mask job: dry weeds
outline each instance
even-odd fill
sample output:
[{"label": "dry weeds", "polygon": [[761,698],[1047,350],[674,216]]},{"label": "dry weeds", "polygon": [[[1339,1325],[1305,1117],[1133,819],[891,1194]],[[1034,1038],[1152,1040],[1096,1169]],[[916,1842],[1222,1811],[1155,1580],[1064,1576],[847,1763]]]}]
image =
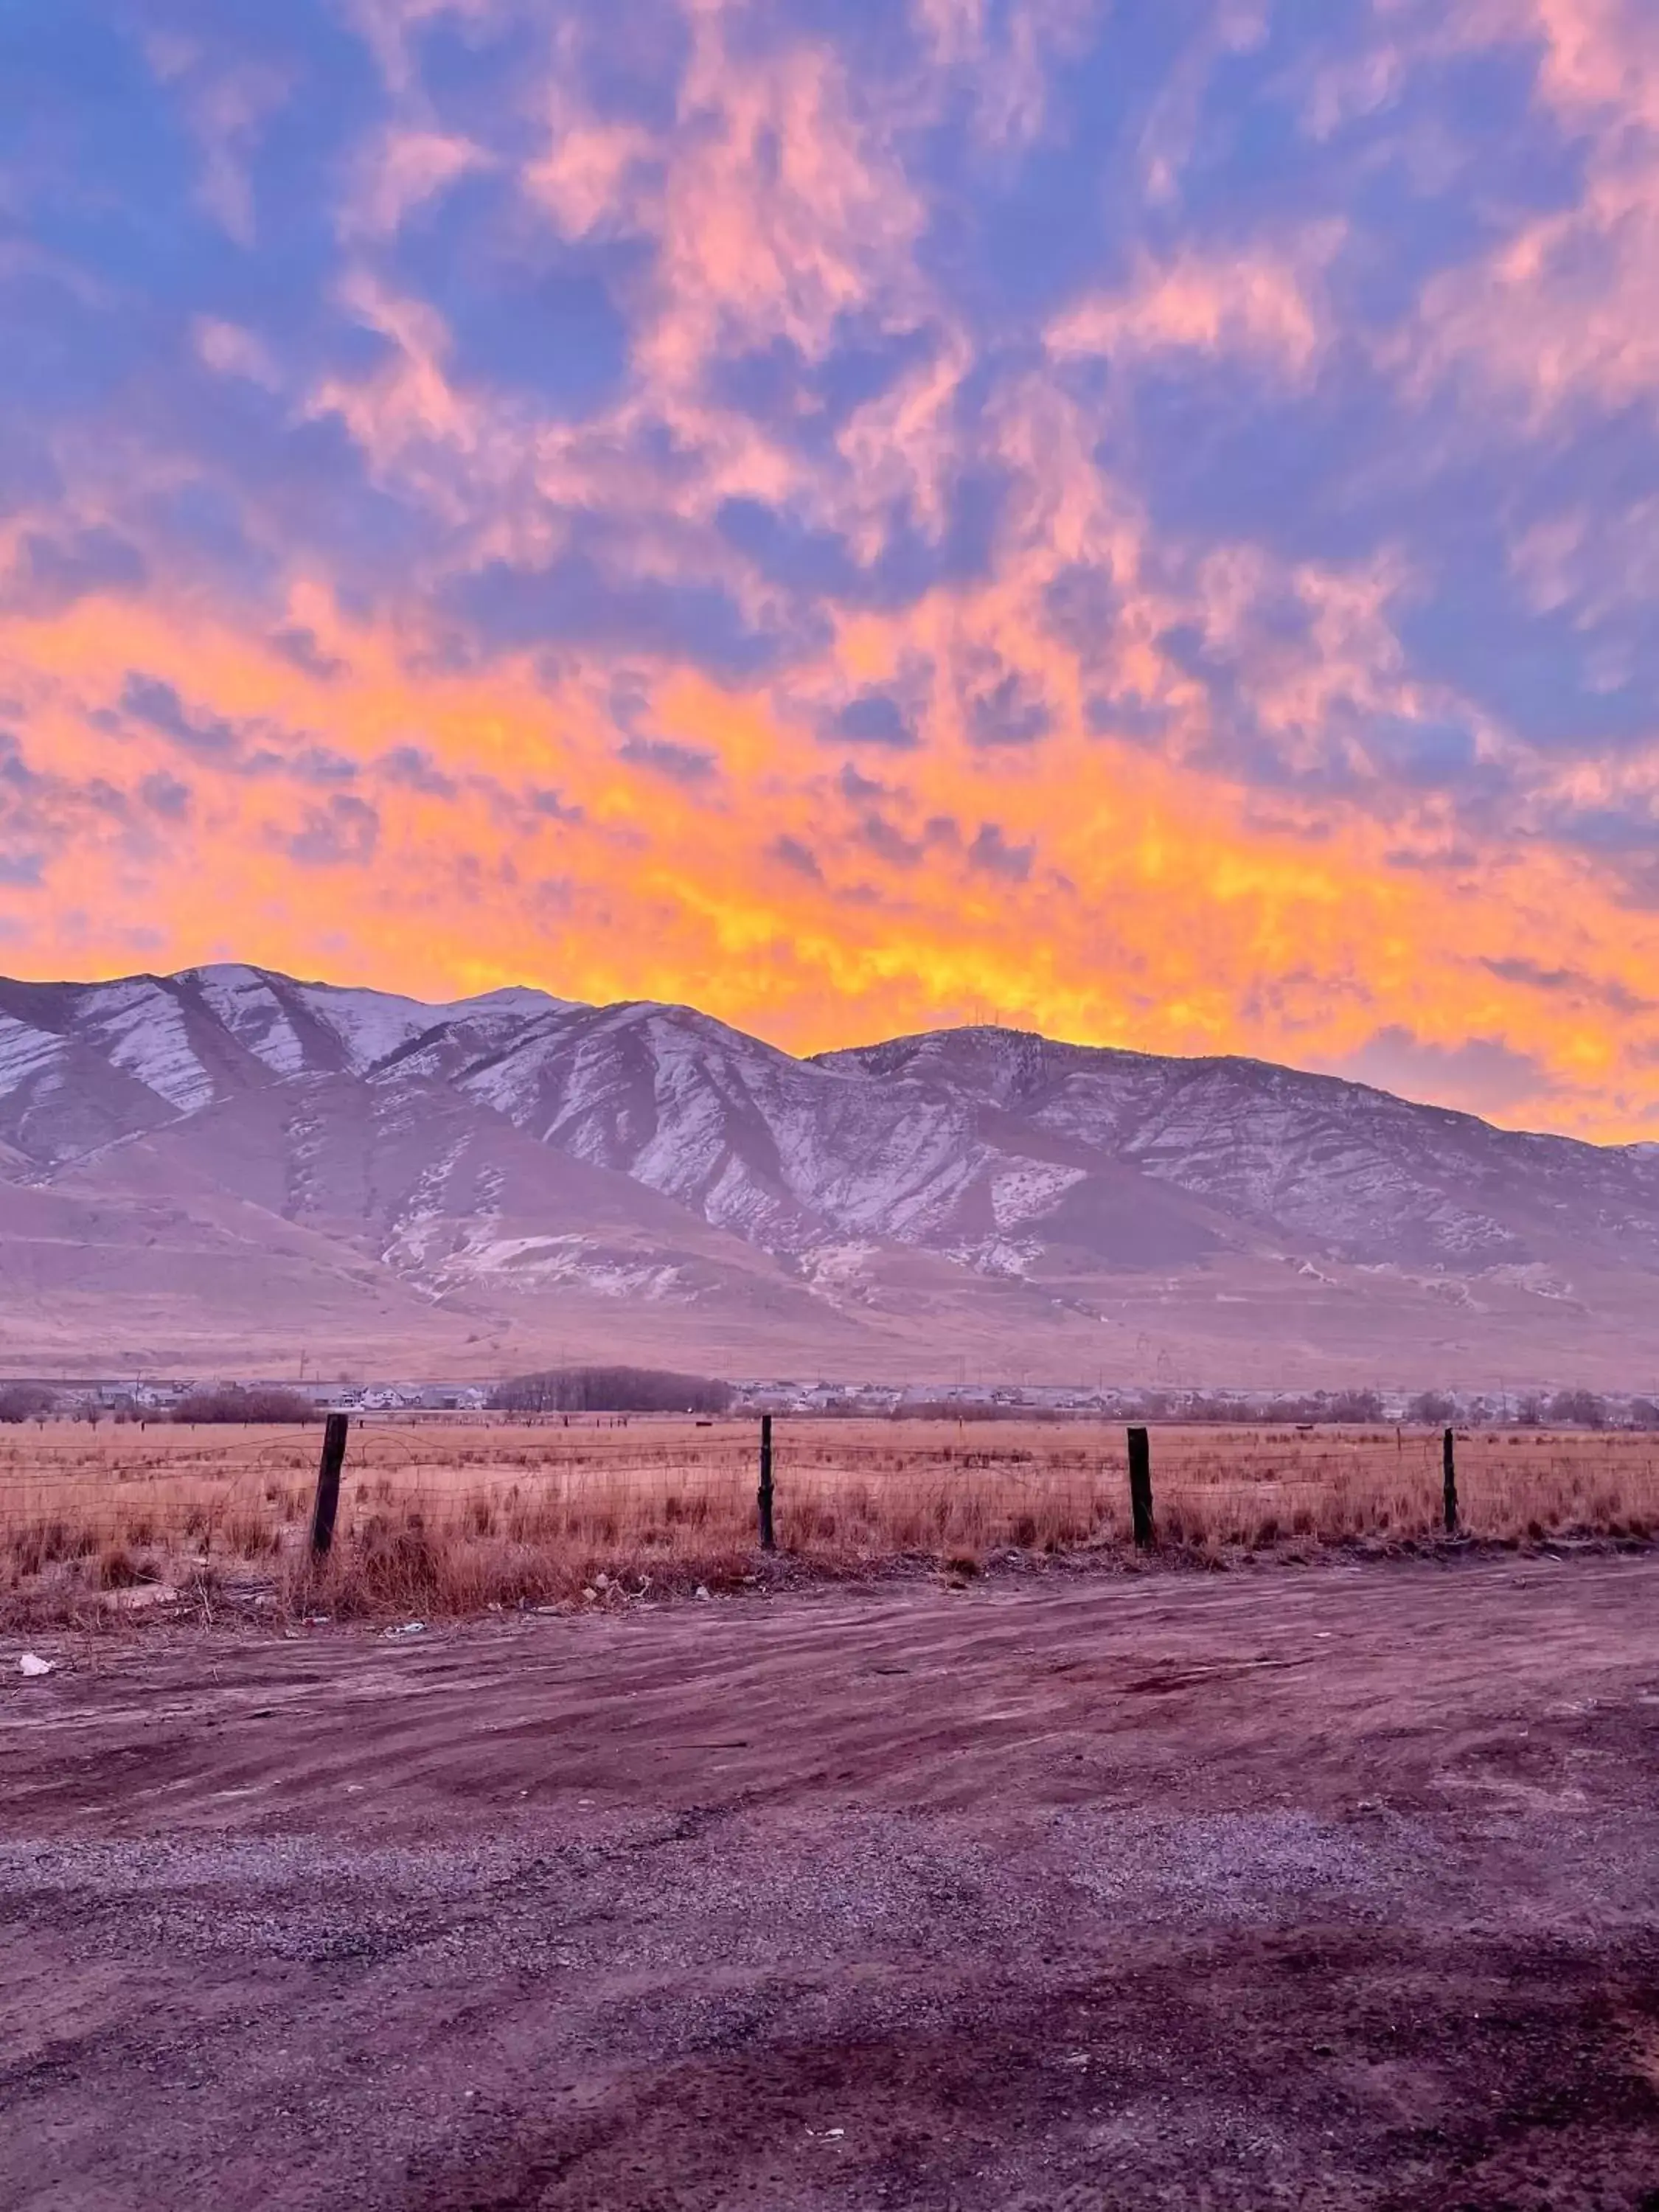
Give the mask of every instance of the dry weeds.
[{"label": "dry weeds", "polygon": [[[185,1590],[209,1612],[227,1585],[333,1615],[465,1613],[524,1604],[616,1603],[646,1594],[737,1583],[757,1570],[755,1424],[635,1419],[626,1425],[386,1421],[354,1426],[334,1553],[314,1571],[305,1552],[318,1431],[37,1425],[0,1439],[0,1607],[15,1620],[134,1609],[160,1590]],[[781,1558],[809,1571],[850,1576],[898,1560],[931,1560],[966,1573],[997,1553],[1048,1556],[1126,1552],[1129,1537],[1123,1432],[1115,1427],[800,1421],[778,1424],[776,1527]],[[1335,1544],[1419,1545],[1440,1534],[1441,1474],[1437,1432],[1205,1428],[1152,1432],[1159,1547],[1166,1556],[1200,1561]],[[1589,1535],[1642,1540],[1659,1530],[1659,1443],[1646,1435],[1489,1431],[1461,1439],[1458,1450],[1462,1528],[1474,1537],[1513,1543]]]}]

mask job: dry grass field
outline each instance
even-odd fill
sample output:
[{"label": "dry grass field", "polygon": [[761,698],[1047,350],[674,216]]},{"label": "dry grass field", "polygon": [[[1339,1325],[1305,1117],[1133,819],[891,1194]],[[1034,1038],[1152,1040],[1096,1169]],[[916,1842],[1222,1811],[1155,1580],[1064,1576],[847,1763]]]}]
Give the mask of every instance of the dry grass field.
[{"label": "dry grass field", "polygon": [[[644,1595],[738,1583],[756,1570],[757,1424],[634,1417],[624,1424],[575,1417],[541,1421],[385,1419],[353,1423],[335,1549],[322,1571],[313,1571],[305,1543],[320,1430],[46,1423],[0,1432],[0,1605],[14,1620],[141,1610],[167,1593],[184,1592],[209,1609],[228,1584],[295,1607],[343,1613],[464,1613],[525,1604],[618,1604]],[[776,1424],[776,1525],[780,1557],[794,1570],[852,1576],[896,1561],[932,1561],[967,1574],[998,1553],[1113,1555],[1130,1546],[1124,1431],[1097,1425],[798,1420]],[[1440,1437],[1420,1431],[1168,1428],[1152,1431],[1159,1551],[1199,1563],[1334,1544],[1416,1545],[1441,1533]],[[1644,1539],[1659,1529],[1659,1441],[1642,1434],[1475,1431],[1457,1443],[1462,1526],[1472,1537],[1522,1543],[1570,1535]]]}]

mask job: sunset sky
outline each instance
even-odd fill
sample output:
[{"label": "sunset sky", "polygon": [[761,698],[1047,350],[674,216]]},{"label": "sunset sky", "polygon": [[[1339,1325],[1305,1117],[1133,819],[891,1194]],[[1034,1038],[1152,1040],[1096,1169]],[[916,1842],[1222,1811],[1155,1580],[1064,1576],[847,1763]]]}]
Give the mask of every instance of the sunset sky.
[{"label": "sunset sky", "polygon": [[1288,1060],[1539,1127],[1659,1139],[1659,13],[1647,0],[20,0],[0,17],[0,970],[82,977],[233,957],[441,999],[521,980],[570,997],[683,999],[799,1051],[990,1017],[1082,1041]]}]

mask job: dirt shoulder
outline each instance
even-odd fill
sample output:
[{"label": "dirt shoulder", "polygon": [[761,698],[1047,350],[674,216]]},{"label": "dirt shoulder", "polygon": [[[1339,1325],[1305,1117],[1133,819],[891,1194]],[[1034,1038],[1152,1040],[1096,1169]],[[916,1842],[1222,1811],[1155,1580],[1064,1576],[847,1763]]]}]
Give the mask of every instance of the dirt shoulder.
[{"label": "dirt shoulder", "polygon": [[1600,1556],[1571,1561],[1497,1559],[745,1598],[619,1619],[536,1617],[396,1640],[335,1630],[291,1640],[167,1634],[83,1647],[74,1665],[29,1682],[0,1654],[0,2201],[35,2212],[147,2207],[708,2208],[1455,2207],[1659,2206],[1659,1559]]}]

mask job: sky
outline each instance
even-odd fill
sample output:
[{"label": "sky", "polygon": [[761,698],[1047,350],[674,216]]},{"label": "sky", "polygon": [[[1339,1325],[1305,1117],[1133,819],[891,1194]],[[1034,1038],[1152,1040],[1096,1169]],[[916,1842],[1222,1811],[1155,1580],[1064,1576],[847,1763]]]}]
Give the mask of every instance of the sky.
[{"label": "sky", "polygon": [[14,0],[0,15],[0,971],[80,978],[233,958],[439,999],[522,981],[571,998],[685,1000],[799,1052],[979,1018],[1158,1052],[1240,1052],[1346,1074],[1520,1125],[1613,1139],[1659,1139],[1659,17],[1645,0]]}]

